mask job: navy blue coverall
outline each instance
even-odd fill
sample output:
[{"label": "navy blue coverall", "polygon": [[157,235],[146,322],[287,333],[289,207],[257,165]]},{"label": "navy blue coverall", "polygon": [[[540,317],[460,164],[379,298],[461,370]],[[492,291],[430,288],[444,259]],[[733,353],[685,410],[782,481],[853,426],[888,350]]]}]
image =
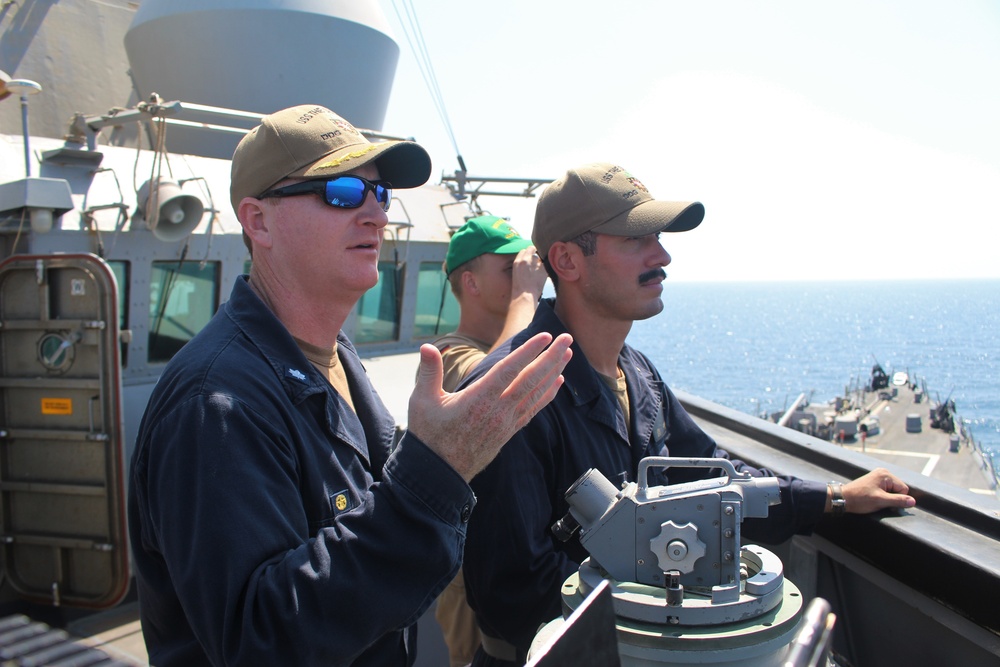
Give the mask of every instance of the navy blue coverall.
[{"label": "navy blue coverall", "polygon": [[369,382],[352,344],[342,335],[338,344],[356,413],[305,357],[289,333],[241,277],[213,320],[170,361],[156,386],[141,424],[131,470],[129,521],[143,631],[152,665],[406,665],[414,663],[415,623],[458,570],[474,496],[462,477],[414,436],[407,433],[392,451],[395,423]]},{"label": "navy blue coverall", "polygon": [[[588,555],[576,537],[565,543],[553,537],[549,527],[568,512],[564,493],[588,468],[598,468],[614,485],[634,480],[640,459],[650,456],[729,457],[689,416],[646,356],[625,344],[619,355],[619,366],[626,378],[631,417],[627,425],[620,404],[575,343],[572,358],[563,375],[566,381],[554,400],[504,446],[499,456],[471,482],[479,503],[469,526],[463,567],[470,604],[484,633],[514,645],[521,660],[540,625],[561,615],[560,590],[564,582]],[[770,508],[768,519],[749,519],[744,522],[744,534],[754,539],[776,544],[796,533],[808,532],[822,515],[826,500],[826,484],[779,476],[781,504]],[[567,330],[553,310],[553,300],[542,300],[530,325],[488,356],[468,377],[462,386],[482,376],[489,368],[533,335],[546,330],[554,337]],[[669,469],[669,481],[661,469],[655,469],[650,484],[677,483],[712,474],[710,469]],[[499,665],[512,664],[484,655],[481,649],[473,665]],[[733,460],[736,469],[758,475],[774,474]]]}]

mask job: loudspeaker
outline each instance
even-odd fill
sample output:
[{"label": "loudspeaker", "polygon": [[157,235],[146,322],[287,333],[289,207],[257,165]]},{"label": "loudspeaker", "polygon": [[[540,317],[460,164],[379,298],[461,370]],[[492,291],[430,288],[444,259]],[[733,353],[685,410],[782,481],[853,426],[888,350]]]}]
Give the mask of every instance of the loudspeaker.
[{"label": "loudspeaker", "polygon": [[[147,181],[138,192],[138,206],[137,215],[145,220],[145,225],[159,239],[165,241],[175,241],[183,239],[197,227],[204,213],[204,206],[200,199],[192,195],[184,194],[180,186],[176,182],[158,180],[154,182]],[[155,213],[149,214],[155,207]]]}]

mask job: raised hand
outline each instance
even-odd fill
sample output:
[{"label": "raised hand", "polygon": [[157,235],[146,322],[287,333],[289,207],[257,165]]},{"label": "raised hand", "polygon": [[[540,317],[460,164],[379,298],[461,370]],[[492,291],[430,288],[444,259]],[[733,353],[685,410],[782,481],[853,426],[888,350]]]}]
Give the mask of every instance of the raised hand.
[{"label": "raised hand", "polygon": [[467,482],[496,457],[503,445],[539,411],[552,400],[564,381],[561,374],[571,356],[572,337],[564,333],[553,341],[550,334],[542,333],[533,337],[498,363],[484,376],[463,390],[455,393],[445,392],[442,388],[443,373],[440,352],[432,345],[423,345],[420,350],[420,362],[415,389],[410,398],[408,416],[408,429],[451,465]]},{"label": "raised hand", "polygon": [[519,251],[514,260],[512,267],[512,287],[511,294],[512,300],[519,295],[527,293],[533,296],[533,302],[537,302],[541,295],[547,278],[547,274],[542,263],[535,250],[534,245]]}]

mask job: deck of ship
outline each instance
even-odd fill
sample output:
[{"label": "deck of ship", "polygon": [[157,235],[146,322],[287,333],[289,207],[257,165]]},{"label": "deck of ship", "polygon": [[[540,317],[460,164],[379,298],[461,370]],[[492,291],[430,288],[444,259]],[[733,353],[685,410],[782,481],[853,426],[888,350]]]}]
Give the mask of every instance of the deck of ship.
[{"label": "deck of ship", "polygon": [[[879,417],[881,432],[843,445],[832,444],[678,391],[678,396],[699,425],[728,451],[751,464],[808,479],[853,479],[881,462],[908,483],[919,504],[911,510],[823,521],[811,537],[800,536],[775,548],[789,575],[807,597],[820,596],[831,602],[838,618],[835,630],[835,650],[843,665],[932,664],[995,665],[1000,656],[1000,629],[994,601],[1000,597],[1000,501],[972,492],[987,487],[976,452],[963,442],[957,453],[950,451],[950,435],[929,427],[929,403],[914,403],[913,395],[902,388],[885,401],[870,393],[866,398],[871,414]],[[147,664],[133,596],[130,601],[114,610],[62,624],[69,632],[128,666]],[[407,403],[417,365],[416,353],[364,359],[364,363],[398,424],[405,427]],[[443,640],[430,611],[421,620],[417,667],[445,664]],[[906,433],[906,417],[920,414],[921,431]],[[822,415],[823,406],[812,407]]]},{"label": "deck of ship", "polygon": [[[991,484],[992,472],[985,458],[970,439],[960,432],[960,419],[956,416],[956,434],[931,427],[932,413],[937,404],[928,400],[922,391],[916,389],[910,384],[900,384],[876,391],[860,390],[851,398],[846,409],[841,410],[840,414],[856,413],[858,422],[862,423],[871,418],[877,419],[878,430],[867,434],[848,435],[842,441],[835,426],[830,425],[831,442],[853,451],[861,452],[881,461],[899,466],[979,494],[994,496],[997,491],[995,479]],[[799,410],[815,416],[819,425],[834,419],[834,405],[811,405]],[[796,417],[791,417],[788,426],[796,426]]]}]

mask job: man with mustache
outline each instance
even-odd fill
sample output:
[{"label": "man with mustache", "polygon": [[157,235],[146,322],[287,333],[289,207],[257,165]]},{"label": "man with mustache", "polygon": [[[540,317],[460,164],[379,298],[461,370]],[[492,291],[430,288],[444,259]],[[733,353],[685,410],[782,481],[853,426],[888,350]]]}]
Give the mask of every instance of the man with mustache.
[{"label": "man with mustache", "polygon": [[[596,164],[574,169],[545,189],[537,205],[532,239],[557,292],[555,300],[542,300],[530,325],[490,355],[470,374],[465,387],[538,332],[571,333],[574,355],[564,371],[565,383],[554,400],[509,442],[499,456],[471,483],[480,503],[468,530],[464,566],[468,599],[477,616],[483,638],[473,666],[520,665],[539,626],[560,615],[560,587],[588,554],[575,536],[565,543],[555,538],[549,528],[569,510],[563,494],[587,469],[596,468],[615,485],[634,481],[639,461],[647,456],[728,457],[691,419],[647,357],[624,343],[633,323],[662,312],[662,281],[671,258],[660,244],[660,233],[692,230],[701,223],[705,211],[701,203],[657,201],[628,171],[614,164]],[[811,530],[824,512],[864,513],[887,507],[913,506],[906,484],[881,468],[847,484],[827,484],[780,476],[781,504],[770,508],[769,518],[744,521],[744,534],[772,544]],[[674,484],[714,474],[706,469],[683,469],[655,469],[656,484]],[[734,460],[735,469],[758,476],[774,474]]]}]

